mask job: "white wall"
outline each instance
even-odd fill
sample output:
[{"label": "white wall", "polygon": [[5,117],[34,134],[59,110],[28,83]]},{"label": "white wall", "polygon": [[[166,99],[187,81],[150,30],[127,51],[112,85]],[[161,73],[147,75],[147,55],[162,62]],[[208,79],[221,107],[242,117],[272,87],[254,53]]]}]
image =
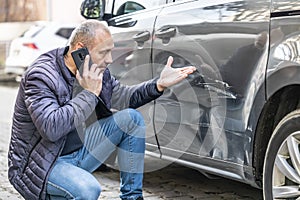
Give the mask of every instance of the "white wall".
[{"label": "white wall", "polygon": [[47,0],[48,14],[48,20],[50,21],[69,22],[80,22],[86,19],[82,17],[80,13],[80,8],[82,0]]}]

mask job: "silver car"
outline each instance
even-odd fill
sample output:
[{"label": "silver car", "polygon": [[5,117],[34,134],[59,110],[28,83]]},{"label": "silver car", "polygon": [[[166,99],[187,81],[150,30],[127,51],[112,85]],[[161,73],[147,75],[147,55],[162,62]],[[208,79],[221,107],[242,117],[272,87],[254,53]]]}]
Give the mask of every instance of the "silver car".
[{"label": "silver car", "polygon": [[[243,182],[263,189],[264,199],[300,199],[300,67],[300,0],[213,0],[209,1],[197,0],[175,0],[162,6],[150,8],[118,16],[101,13],[103,19],[107,20],[115,42],[114,61],[110,66],[111,73],[127,84],[134,84],[157,77],[169,56],[174,56],[173,68],[192,65],[197,67],[197,71],[188,77],[186,81],[169,89],[154,102],[140,108],[147,124],[147,153],[194,168],[205,174],[221,176]],[[98,5],[106,5],[103,0]]]}]

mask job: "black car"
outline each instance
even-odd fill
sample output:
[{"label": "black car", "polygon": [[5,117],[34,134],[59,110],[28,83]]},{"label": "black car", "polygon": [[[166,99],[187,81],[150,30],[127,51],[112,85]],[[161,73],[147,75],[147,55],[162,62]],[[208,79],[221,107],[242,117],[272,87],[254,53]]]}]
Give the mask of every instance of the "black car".
[{"label": "black car", "polygon": [[[221,176],[243,182],[263,189],[264,199],[300,199],[300,67],[300,0],[214,0],[210,1],[196,0],[179,0],[157,7],[149,8],[119,16],[107,15],[101,12],[92,16],[107,20],[115,42],[115,48],[113,52],[114,62],[110,66],[111,73],[127,84],[134,84],[157,77],[170,55],[174,57],[173,67],[192,65],[197,67],[197,71],[180,84],[170,88],[154,102],[140,108],[147,124],[147,154],[160,157],[160,149],[164,159],[176,162],[197,169],[205,174]],[[101,0],[98,5],[105,5],[105,0]]]}]

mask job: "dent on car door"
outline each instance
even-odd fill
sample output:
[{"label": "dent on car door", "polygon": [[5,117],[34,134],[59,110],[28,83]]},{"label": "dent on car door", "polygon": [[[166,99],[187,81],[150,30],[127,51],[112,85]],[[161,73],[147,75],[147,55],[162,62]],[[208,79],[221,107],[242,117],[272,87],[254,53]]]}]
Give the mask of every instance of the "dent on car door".
[{"label": "dent on car door", "polygon": [[255,1],[251,0],[245,1],[223,0],[210,1],[194,0],[165,7],[158,16],[155,26],[153,49],[154,75],[158,76],[169,55],[174,57],[173,67],[180,67],[188,65],[193,65],[197,67],[197,71],[188,77],[187,80],[169,89],[156,101],[155,110],[155,126],[162,149],[164,154],[181,157],[197,163],[200,157],[207,157],[236,162],[243,165],[246,161],[243,159],[248,156],[251,136],[246,133],[249,111],[255,95],[263,83],[268,32],[269,9],[270,1],[266,0]]},{"label": "dent on car door", "polygon": [[[151,45],[152,40],[151,35],[155,18],[160,9],[156,9],[147,11],[137,12],[133,14],[129,14],[114,18],[108,22],[110,31],[111,31],[114,41],[114,48],[112,52],[113,62],[109,67],[111,74],[115,76],[122,84],[131,85],[140,83],[152,79],[153,77],[150,61]],[[148,132],[153,137],[152,122],[152,117],[153,103],[150,103],[138,109],[144,116]]]}]

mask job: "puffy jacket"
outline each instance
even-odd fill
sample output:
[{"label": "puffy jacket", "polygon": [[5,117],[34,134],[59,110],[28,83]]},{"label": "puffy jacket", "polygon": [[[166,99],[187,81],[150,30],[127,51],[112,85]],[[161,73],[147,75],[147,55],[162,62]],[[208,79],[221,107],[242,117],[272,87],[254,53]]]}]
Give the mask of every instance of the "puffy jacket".
[{"label": "puffy jacket", "polygon": [[[86,90],[80,91],[76,96],[72,97],[75,78],[72,75],[64,63],[64,56],[68,50],[68,48],[58,48],[42,55],[28,68],[21,81],[15,105],[13,119],[11,139],[9,148],[8,159],[9,165],[8,176],[11,183],[22,196],[26,199],[46,199],[46,190],[47,178],[55,161],[62,151],[67,135],[73,129],[83,129],[85,125],[84,123],[95,109],[96,105],[98,104],[99,98],[92,93]],[[127,86],[121,85],[106,69],[103,80],[103,87],[100,97],[108,108],[122,109],[127,107],[136,108],[162,95],[156,90],[156,81],[152,80],[135,86]]]}]

